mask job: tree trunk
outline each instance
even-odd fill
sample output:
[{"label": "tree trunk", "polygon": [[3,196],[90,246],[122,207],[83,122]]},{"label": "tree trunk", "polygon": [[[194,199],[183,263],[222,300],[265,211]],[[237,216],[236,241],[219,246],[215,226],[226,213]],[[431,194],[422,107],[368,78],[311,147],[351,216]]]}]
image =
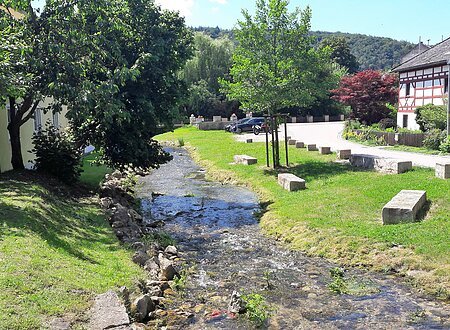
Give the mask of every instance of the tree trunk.
[{"label": "tree trunk", "polygon": [[20,134],[20,126],[16,124],[14,125],[9,125],[8,128],[9,133],[10,137],[11,149],[12,154],[11,161],[12,166],[14,170],[23,170],[24,168],[22,153]]}]

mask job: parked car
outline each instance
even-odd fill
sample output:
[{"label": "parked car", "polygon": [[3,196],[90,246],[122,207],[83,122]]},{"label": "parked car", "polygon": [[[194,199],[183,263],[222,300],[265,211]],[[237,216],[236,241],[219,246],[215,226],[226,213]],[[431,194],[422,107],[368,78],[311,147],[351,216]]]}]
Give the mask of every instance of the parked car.
[{"label": "parked car", "polygon": [[251,119],[252,118],[244,118],[240,119],[236,122],[234,122],[230,124],[225,126],[225,131],[231,132],[233,131],[235,126],[240,124],[242,124]]},{"label": "parked car", "polygon": [[263,117],[254,117],[252,118],[246,118],[249,120],[239,123],[238,121],[233,127],[232,126],[230,131],[233,132],[237,133],[246,132],[252,132],[255,125],[261,125],[265,122],[265,118]]}]

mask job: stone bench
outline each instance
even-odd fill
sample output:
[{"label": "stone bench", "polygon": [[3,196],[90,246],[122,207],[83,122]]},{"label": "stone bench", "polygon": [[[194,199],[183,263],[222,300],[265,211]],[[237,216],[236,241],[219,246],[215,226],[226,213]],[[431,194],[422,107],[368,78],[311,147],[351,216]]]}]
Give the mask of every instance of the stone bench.
[{"label": "stone bench", "polygon": [[424,206],[426,202],[426,191],[412,190],[402,190],[390,201],[383,207],[382,214],[383,225],[404,223],[415,222],[420,211]]},{"label": "stone bench", "polygon": [[297,149],[298,148],[305,148],[305,146],[304,142],[297,141],[295,145]]},{"label": "stone bench", "polygon": [[310,151],[318,151],[318,149],[316,145],[317,144],[308,144],[307,146],[307,150]]},{"label": "stone bench", "polygon": [[388,174],[400,174],[412,169],[412,161],[404,161],[388,158],[381,158],[376,156],[368,155],[360,155],[356,154],[350,156],[350,161],[351,165],[356,167],[368,169],[372,169],[378,172]]},{"label": "stone bench", "polygon": [[278,182],[284,189],[289,191],[291,192],[306,189],[306,181],[298,177],[293,174],[287,173],[281,173],[283,174],[278,174]]},{"label": "stone bench", "polygon": [[319,147],[319,150],[320,154],[325,155],[331,154],[331,148],[329,147]]},{"label": "stone bench", "polygon": [[450,162],[448,163],[436,163],[435,171],[436,177],[443,179],[450,179]]},{"label": "stone bench", "polygon": [[291,139],[289,140],[288,141],[288,145],[295,145],[296,144],[296,140]]},{"label": "stone bench", "polygon": [[345,149],[343,150],[337,150],[337,158],[341,160],[346,160],[350,159],[351,154],[351,150],[349,149]]},{"label": "stone bench", "polygon": [[252,165],[257,163],[257,159],[256,158],[245,155],[236,155],[235,154],[234,159],[235,164]]}]

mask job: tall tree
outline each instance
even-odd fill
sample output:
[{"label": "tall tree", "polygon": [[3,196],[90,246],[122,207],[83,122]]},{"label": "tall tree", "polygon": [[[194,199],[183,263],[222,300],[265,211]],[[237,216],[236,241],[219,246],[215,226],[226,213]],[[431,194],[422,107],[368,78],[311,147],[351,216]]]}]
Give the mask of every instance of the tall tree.
[{"label": "tall tree", "polygon": [[308,6],[303,11],[297,8],[292,12],[288,11],[289,0],[257,0],[256,7],[256,13],[253,17],[244,9],[242,13],[245,18],[237,23],[239,27],[236,31],[236,37],[239,43],[233,56],[233,65],[231,70],[232,82],[224,81],[223,86],[229,98],[239,100],[246,109],[263,111],[276,112],[284,108],[294,106],[308,106],[319,98],[327,97],[328,91],[336,86],[339,76],[333,71],[328,50],[313,49],[314,39],[309,35],[311,15],[311,11]]},{"label": "tall tree", "polygon": [[358,71],[359,65],[355,57],[351,52],[350,48],[345,37],[339,36],[331,36],[324,39],[320,42],[319,48],[324,48],[329,47],[331,50],[331,58],[338,64],[343,67],[347,68],[348,73],[352,74]]},{"label": "tall tree", "polygon": [[334,99],[346,105],[351,107],[351,112],[350,116],[370,125],[390,116],[391,110],[387,107],[386,103],[395,104],[398,100],[398,80],[397,75],[393,74],[384,73],[380,71],[366,70],[353,75],[343,77],[338,88],[332,91]]},{"label": "tall tree", "polygon": [[[91,143],[102,149],[105,161],[110,165],[118,167],[129,165],[146,168],[156,166],[168,158],[157,143],[151,139],[162,125],[170,127],[172,118],[183,90],[182,85],[176,75],[191,54],[191,35],[178,15],[172,12],[163,11],[151,1],[135,0],[122,1],[100,0],[47,0],[44,10],[38,15],[31,6],[31,1],[22,1],[18,4],[26,16],[21,20],[8,19],[9,26],[19,26],[22,30],[21,40],[28,46],[20,51],[23,60],[13,64],[10,70],[15,79],[11,80],[14,88],[8,88],[7,96],[10,104],[10,123],[8,127],[11,136],[12,164],[15,169],[23,168],[20,143],[20,126],[30,119],[42,99],[51,96],[54,101],[48,111],[58,111],[63,103],[69,107],[68,115],[74,127],[80,145]],[[1,28],[2,38],[8,30]],[[27,79],[17,79],[23,76]]]}]

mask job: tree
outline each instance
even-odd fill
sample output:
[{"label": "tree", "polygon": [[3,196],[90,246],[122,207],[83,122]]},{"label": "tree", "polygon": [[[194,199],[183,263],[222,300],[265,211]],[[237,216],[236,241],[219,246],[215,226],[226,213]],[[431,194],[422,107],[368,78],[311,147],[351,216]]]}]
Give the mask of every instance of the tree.
[{"label": "tree", "polygon": [[[32,117],[41,100],[50,96],[54,101],[47,111],[59,111],[63,103],[69,107],[68,115],[74,127],[79,146],[91,143],[102,149],[105,163],[117,167],[131,166],[146,168],[156,166],[169,158],[152,138],[159,131],[161,126],[171,127],[172,120],[183,92],[182,84],[176,75],[191,54],[191,34],[185,27],[183,19],[173,12],[163,11],[152,2],[140,0],[117,1],[101,0],[47,0],[44,10],[38,15],[32,7],[30,1],[17,1],[25,14],[25,18],[18,21],[9,16],[7,22],[18,32],[23,31],[19,39],[27,46],[19,51],[22,61],[15,62],[9,69],[12,87],[5,88],[10,106],[10,123],[8,127],[11,136],[12,164],[15,169],[23,168],[20,143],[20,126]],[[2,37],[8,33],[3,24],[1,32]]]},{"label": "tree", "polygon": [[238,45],[233,56],[233,65],[231,69],[232,81],[223,81],[223,88],[229,98],[239,100],[243,107],[251,111],[267,111],[275,113],[286,107],[297,106],[309,106],[317,99],[326,97],[329,90],[337,85],[338,75],[333,71],[327,50],[313,49],[313,39],[309,34],[311,14],[309,7],[302,11],[298,8],[292,13],[287,12],[289,1],[283,0],[258,0],[256,6],[256,13],[253,18],[246,10],[241,11],[245,19],[238,22],[239,27],[236,31]]},{"label": "tree", "polygon": [[394,74],[390,74],[372,70],[366,70],[353,75],[343,77],[338,88],[332,91],[333,98],[346,105],[350,106],[352,110],[350,116],[368,124],[378,123],[381,119],[389,117],[391,111],[386,104],[393,104],[397,103],[398,95],[398,77]]},{"label": "tree", "polygon": [[447,106],[441,106],[430,104],[418,107],[415,110],[416,117],[416,121],[422,131],[428,131],[434,129],[445,130],[447,126]]},{"label": "tree", "polygon": [[331,59],[337,63],[341,66],[348,69],[348,73],[352,74],[358,71],[359,65],[355,57],[351,52],[350,48],[345,37],[336,36],[332,36],[322,40],[318,48],[324,48],[329,47],[331,50]]}]

